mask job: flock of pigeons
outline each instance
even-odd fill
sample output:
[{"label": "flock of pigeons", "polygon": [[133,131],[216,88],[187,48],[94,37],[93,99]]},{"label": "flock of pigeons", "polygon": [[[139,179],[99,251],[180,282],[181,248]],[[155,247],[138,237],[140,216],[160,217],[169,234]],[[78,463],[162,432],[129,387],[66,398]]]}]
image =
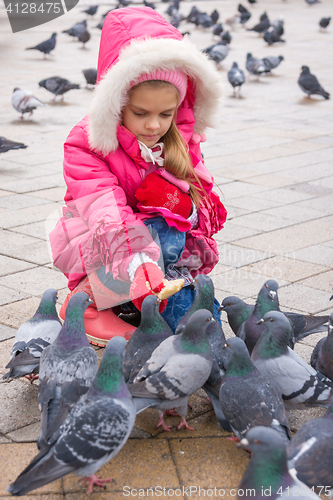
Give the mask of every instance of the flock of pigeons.
[{"label": "flock of pigeons", "polygon": [[[213,36],[218,38],[217,42],[202,50],[219,66],[227,56],[232,39],[231,33],[223,28],[219,12],[215,9],[210,15],[193,6],[187,17],[179,12],[180,0],[172,0],[165,13],[169,18],[170,23],[178,28],[182,22],[190,23],[199,28],[211,31]],[[285,43],[282,37],[284,33],[284,21],[280,18],[271,22],[266,11],[259,17],[259,22],[246,30],[257,32],[269,45]],[[45,105],[40,99],[36,98],[30,90],[26,89],[14,88],[12,96],[12,105],[21,115],[22,119],[28,112],[30,117],[34,110]],[[262,59],[255,57],[249,52],[246,57],[245,66],[249,74],[258,76],[269,73],[283,61],[283,56],[268,56]],[[300,87],[307,96],[320,95],[328,100],[330,95],[320,84],[316,76],[310,73],[309,67],[304,65],[298,81]],[[53,76],[40,81],[39,86],[44,88],[54,95],[53,102],[59,95],[63,99],[65,93],[73,89],[79,89],[80,85],[59,76]],[[91,37],[86,20],[75,23],[71,28],[61,31],[65,34],[83,43],[83,48]],[[228,79],[234,90],[234,96],[240,96],[241,87],[246,81],[244,72],[239,66],[237,62],[233,62],[232,66],[227,75]],[[235,15],[225,20],[225,24],[233,28],[237,23],[245,27],[252,16],[251,12],[240,3]],[[57,33],[53,33],[50,38],[25,50],[36,50],[40,52],[46,57],[55,49],[57,41]],[[0,137],[0,153],[15,149],[26,148],[25,144],[8,140],[4,137]],[[86,80],[86,86],[96,86],[97,71],[94,67],[82,71]],[[97,13],[99,5],[94,5],[83,11],[87,16],[92,17]],[[328,17],[320,19],[319,24],[320,30],[326,30],[332,18]],[[116,8],[125,7],[131,4],[131,0],[119,0]],[[95,28],[102,29],[104,21],[110,9],[102,15],[102,19]],[[155,9],[154,3],[144,0],[144,5]],[[318,0],[305,0],[310,5],[318,3]],[[250,5],[257,2],[255,0],[249,0]]]},{"label": "flock of pigeons", "polygon": [[[264,283],[253,306],[234,296],[226,297],[221,305],[236,336],[226,339],[221,326],[214,318],[214,284],[208,275],[198,275],[194,281],[196,295],[192,306],[180,321],[174,334],[159,313],[159,301],[155,295],[147,296],[143,303],[140,323],[127,343],[123,337],[114,337],[107,344],[99,368],[96,352],[89,344],[84,327],[84,311],[91,303],[87,294],[80,292],[73,295],[67,307],[65,321],[61,324],[56,309],[57,291],[51,288],[45,291],[35,315],[18,329],[4,379],[27,376],[32,382],[39,375],[38,400],[41,413],[41,427],[37,445],[40,452],[8,488],[13,495],[22,495],[73,472],[83,477],[90,493],[95,485],[104,487],[110,479],[101,479],[96,473],[100,467],[114,457],[126,442],[134,425],[136,414],[150,407],[159,410],[159,425],[167,432],[172,429],[163,422],[165,414],[181,416],[179,427],[191,429],[186,420],[189,397],[201,388],[205,389],[222,429],[233,432],[242,447],[252,452],[252,457],[239,486],[242,490],[255,489],[254,498],[262,498],[261,488],[271,488],[271,498],[285,497],[293,487],[305,498],[318,498],[315,492],[328,494],[333,486],[333,316],[310,316],[280,311],[277,282],[271,279]],[[312,407],[327,407],[327,412],[321,417],[310,420],[292,437],[288,420],[288,410]],[[313,352],[310,366],[293,349],[296,342],[317,331],[328,331],[327,337],[319,342]]]}]

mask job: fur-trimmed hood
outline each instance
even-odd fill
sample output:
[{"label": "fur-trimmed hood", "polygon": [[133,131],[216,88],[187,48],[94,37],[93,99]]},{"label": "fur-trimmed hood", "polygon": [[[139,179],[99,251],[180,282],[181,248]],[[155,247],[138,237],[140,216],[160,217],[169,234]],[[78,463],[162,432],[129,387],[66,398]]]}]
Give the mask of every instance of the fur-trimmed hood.
[{"label": "fur-trimmed hood", "polygon": [[220,77],[213,63],[176,29],[160,15],[149,7],[129,7],[110,12],[104,22],[101,39],[98,64],[98,84],[96,88],[89,113],[89,140],[91,148],[105,156],[118,148],[117,130],[122,109],[127,104],[127,92],[131,85],[141,74],[150,73],[156,70],[181,70],[188,75],[188,87],[187,94],[179,109],[178,114],[187,108],[193,112],[195,119],[194,132],[203,134],[207,126],[214,126],[214,119],[218,110],[218,102],[222,93],[221,88]]}]

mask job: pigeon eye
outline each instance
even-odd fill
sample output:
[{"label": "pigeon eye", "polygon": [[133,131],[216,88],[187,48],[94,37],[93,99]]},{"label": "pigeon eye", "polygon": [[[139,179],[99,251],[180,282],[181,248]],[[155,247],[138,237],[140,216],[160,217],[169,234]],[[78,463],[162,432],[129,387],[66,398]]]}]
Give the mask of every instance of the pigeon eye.
[{"label": "pigeon eye", "polygon": [[256,439],[252,442],[254,442],[254,444],[261,444],[261,441],[258,439]]},{"label": "pigeon eye", "polygon": [[273,318],[269,318],[269,321],[272,322],[275,320]]},{"label": "pigeon eye", "polygon": [[268,290],[268,285],[266,284],[265,285],[265,286]]}]

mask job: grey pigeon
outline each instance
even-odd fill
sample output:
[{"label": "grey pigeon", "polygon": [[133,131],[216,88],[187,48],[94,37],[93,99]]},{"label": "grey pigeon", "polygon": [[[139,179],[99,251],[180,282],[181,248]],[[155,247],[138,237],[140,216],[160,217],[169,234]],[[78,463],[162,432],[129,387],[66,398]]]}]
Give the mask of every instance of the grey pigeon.
[{"label": "grey pigeon", "polygon": [[62,33],[68,34],[70,36],[78,38],[82,32],[83,33],[86,30],[87,26],[87,22],[85,19],[84,21],[76,23],[76,24],[67,30],[62,31]]},{"label": "grey pigeon", "polygon": [[280,390],[287,410],[292,409],[300,409],[313,406],[327,406],[328,402],[333,390],[331,386],[332,382],[305,362],[298,354],[288,347],[288,343],[291,327],[289,322],[282,312],[272,311],[265,314],[264,318],[259,321],[263,323],[265,328],[252,353],[251,358],[255,365],[261,372],[265,376],[273,378]]},{"label": "grey pigeon", "polygon": [[82,74],[83,73],[87,83],[87,87],[89,85],[96,85],[97,75],[97,70],[94,68],[89,68],[91,69],[82,70]]},{"label": "grey pigeon", "polygon": [[39,86],[43,87],[50,92],[54,94],[54,101],[58,95],[62,95],[63,100],[63,95],[67,92],[72,89],[79,89],[80,85],[72,83],[68,80],[61,77],[56,76],[52,77],[39,81]]},{"label": "grey pigeon", "polygon": [[212,60],[218,65],[226,58],[229,52],[228,45],[227,47],[227,42],[221,40],[220,42],[212,46],[211,46],[204,50],[205,54],[206,52],[210,60]]},{"label": "grey pigeon", "polygon": [[220,16],[218,11],[215,9],[214,9],[211,14],[210,16],[214,24],[215,26]]},{"label": "grey pigeon", "polygon": [[213,26],[212,33],[215,36],[220,36],[223,31],[223,28],[222,23],[218,23]]},{"label": "grey pigeon", "polygon": [[38,398],[41,415],[41,429],[37,444],[39,449],[43,448],[51,437],[66,419],[72,408],[81,396],[87,392],[97,372],[98,366],[98,358],[96,352],[90,345],[85,332],[84,323],[84,314],[85,310],[91,302],[87,294],[82,292],[78,292],[72,296],[67,306],[65,320],[59,334],[53,343],[47,347],[42,353],[40,361]]},{"label": "grey pigeon", "polygon": [[41,301],[38,308],[33,317],[20,326],[15,335],[15,339],[11,354],[11,358],[9,362],[6,366],[10,370],[4,375],[4,379],[21,377],[26,376],[32,381],[38,377],[40,358],[42,352],[46,347],[54,342],[61,329],[62,325],[57,313],[55,306],[57,299],[57,291],[54,289],[47,289],[43,294]]},{"label": "grey pigeon", "polygon": [[159,313],[159,302],[156,296],[150,295],[144,299],[142,305],[140,325],[136,329],[128,341],[125,350],[123,366],[125,381],[131,384],[138,373],[161,342],[167,338],[173,335],[172,330]]},{"label": "grey pigeon", "polygon": [[249,29],[246,30],[248,31],[254,31],[260,34],[263,34],[270,26],[270,22],[268,16],[266,12],[264,12],[260,17],[259,23],[256,24],[256,25]]},{"label": "grey pigeon", "polygon": [[88,30],[84,30],[78,37],[78,40],[83,43],[83,48],[84,48],[86,43],[90,40],[91,36],[89,31]]},{"label": "grey pigeon", "polygon": [[221,40],[226,42],[229,45],[231,42],[232,41],[232,37],[229,31],[225,31],[221,36]]},{"label": "grey pigeon", "polygon": [[317,344],[312,353],[310,362],[312,367],[333,381],[333,313],[330,314],[328,328],[328,333],[327,337],[320,340]]},{"label": "grey pigeon", "polygon": [[32,92],[26,89],[22,89],[15,87],[11,99],[12,105],[21,115],[21,119],[23,119],[25,113],[30,113],[30,117],[32,115],[34,110],[38,107],[42,107],[45,106],[45,103],[41,101],[34,96]]},{"label": "grey pigeon", "polygon": [[224,348],[227,352],[226,357],[226,371],[222,378],[219,396],[220,405],[224,414],[237,438],[241,439],[250,428],[261,425],[273,428],[280,434],[285,442],[289,441],[291,434],[281,394],[273,379],[261,374],[259,370],[254,366],[244,342],[240,338],[229,338]]},{"label": "grey pigeon", "polygon": [[177,326],[175,331],[176,335],[182,333],[188,320],[192,314],[196,311],[200,309],[206,309],[214,315],[214,285],[212,279],[208,276],[204,274],[198,274],[194,279],[193,283],[196,291],[195,297],[193,303],[189,309],[180,320]]},{"label": "grey pigeon", "polygon": [[236,90],[238,87],[238,95],[240,95],[240,91],[241,87],[245,81],[245,76],[243,70],[241,70],[238,66],[237,62],[233,62],[232,66],[228,73],[228,80],[229,82],[232,86],[234,90],[234,95],[236,95]]},{"label": "grey pigeon", "polygon": [[165,425],[163,418],[163,410],[176,409],[182,419],[178,429],[184,426],[191,430],[186,420],[188,397],[203,386],[211,372],[213,361],[212,351],[207,337],[206,330],[214,320],[211,313],[206,310],[199,310],[192,315],[187,322],[183,333],[169,337],[160,344],[153,352],[151,356],[134,380],[133,384],[128,385],[136,406],[137,413],[148,407],[155,407],[159,409],[160,419],[158,425],[168,432],[171,428]]},{"label": "grey pigeon", "polygon": [[[288,345],[293,348],[295,343],[300,341],[305,337],[313,333],[327,330],[326,324],[329,318],[327,315],[323,316],[306,315],[290,312],[284,312],[280,310],[277,291],[279,287],[278,283],[274,280],[267,280],[264,284],[258,295],[255,307],[250,305],[235,297],[228,297],[223,300],[221,308],[227,311],[229,324],[235,333],[242,338],[247,337],[246,341],[251,352],[255,343],[260,335],[261,327],[255,323],[268,311],[273,310],[283,312],[288,319],[291,325],[291,334]],[[246,324],[244,323],[235,330],[233,329],[239,324],[242,319],[247,317]]]},{"label": "grey pigeon", "polygon": [[321,417],[312,419],[305,422],[292,438],[287,447],[288,469],[295,469],[298,479],[311,488],[315,488],[320,485],[321,491],[317,489],[318,493],[328,496],[333,487],[333,471],[332,467],[333,459],[333,401],[331,401],[327,412]]},{"label": "grey pigeon", "polygon": [[10,150],[14,150],[28,148],[26,147],[28,146],[23,143],[13,141],[6,138],[2,136],[0,136],[0,153],[4,153]]},{"label": "grey pigeon", "polygon": [[[263,500],[269,498],[272,500],[290,500],[290,498],[297,495],[306,500],[319,500],[319,497],[300,481],[297,478],[292,472],[288,471],[286,449],[285,443],[279,434],[274,430],[270,428],[262,426],[258,426],[249,430],[245,438],[241,440],[240,445],[245,448],[250,450],[252,454],[250,462],[242,478],[238,487],[238,492],[248,492],[252,491],[250,497],[256,500]],[[238,498],[241,499],[243,495],[238,494]]]},{"label": "grey pigeon", "polygon": [[308,5],[315,5],[313,4],[321,3],[321,1],[319,0],[305,0]]},{"label": "grey pigeon", "polygon": [[326,99],[330,99],[330,94],[323,89],[315,75],[311,74],[308,66],[302,66],[302,71],[298,80],[298,84],[302,90],[302,91],[306,93],[309,98],[312,95],[321,95]]},{"label": "grey pigeon", "polygon": [[44,448],[32,461],[28,466],[6,490],[15,495],[24,495],[30,491],[47,484],[72,472],[84,477],[85,483],[88,487],[88,493],[92,492],[94,484],[105,488],[105,482],[110,482],[110,479],[101,479],[95,474],[100,468],[117,454],[126,442],[133,427],[135,419],[135,408],[131,397],[126,386],[122,372],[122,361],[123,351],[126,341],[123,337],[114,337],[108,342],[96,377],[87,393],[80,398],[63,424],[50,440],[49,446]]},{"label": "grey pigeon", "polygon": [[240,24],[244,25],[250,18],[251,17],[251,13],[241,4],[238,5],[238,10],[240,13]]},{"label": "grey pigeon", "polygon": [[262,59],[257,58],[253,57],[251,53],[247,53],[246,62],[246,67],[247,71],[251,74],[259,77],[262,74],[267,72],[267,69]]},{"label": "grey pigeon", "polygon": [[271,26],[271,27],[267,29],[264,33],[263,37],[266,42],[269,44],[267,45],[272,45],[276,43],[285,43],[285,40],[281,38],[281,29],[276,27]]},{"label": "grey pigeon", "polygon": [[328,18],[323,17],[325,18],[321,18],[319,22],[320,30],[323,31],[325,30],[326,32],[326,29],[330,23],[331,19],[331,17],[326,17]]},{"label": "grey pigeon", "polygon": [[33,47],[26,48],[25,50],[37,50],[43,53],[45,58],[45,55],[49,54],[55,48],[56,44],[56,39],[57,33],[53,33],[50,38],[45,41],[40,43],[37,45]]},{"label": "grey pigeon", "polygon": [[91,6],[88,8],[82,11],[82,12],[88,14],[86,15],[94,16],[96,13],[98,9],[99,5],[97,4],[98,5]]},{"label": "grey pigeon", "polygon": [[279,65],[284,59],[285,58],[282,55],[278,56],[268,56],[262,59],[268,71],[269,72],[279,66]]}]

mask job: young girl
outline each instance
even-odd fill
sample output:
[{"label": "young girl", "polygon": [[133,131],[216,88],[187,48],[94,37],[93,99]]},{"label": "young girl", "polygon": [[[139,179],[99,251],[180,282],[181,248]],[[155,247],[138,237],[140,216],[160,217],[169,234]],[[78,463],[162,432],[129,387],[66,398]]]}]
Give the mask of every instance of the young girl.
[{"label": "young girl", "polygon": [[54,263],[68,278],[69,294],[59,314],[63,317],[70,296],[78,291],[86,291],[95,302],[85,313],[86,332],[93,343],[104,346],[113,335],[130,336],[134,328],[117,316],[115,306],[122,304],[130,310],[133,304],[140,310],[144,297],[163,288],[163,279],[185,278],[185,286],[175,295],[161,303],[160,311],[173,330],[192,303],[195,293],[189,285],[196,274],[210,272],[218,261],[217,245],[212,236],[222,228],[226,218],[226,211],[213,189],[213,180],[203,164],[200,147],[205,127],[212,126],[221,93],[220,78],[212,63],[161,16],[149,7],[128,7],[110,12],[104,21],[99,52],[97,85],[89,114],[73,128],[65,144],[64,175],[67,186],[63,215],[50,235]]}]

